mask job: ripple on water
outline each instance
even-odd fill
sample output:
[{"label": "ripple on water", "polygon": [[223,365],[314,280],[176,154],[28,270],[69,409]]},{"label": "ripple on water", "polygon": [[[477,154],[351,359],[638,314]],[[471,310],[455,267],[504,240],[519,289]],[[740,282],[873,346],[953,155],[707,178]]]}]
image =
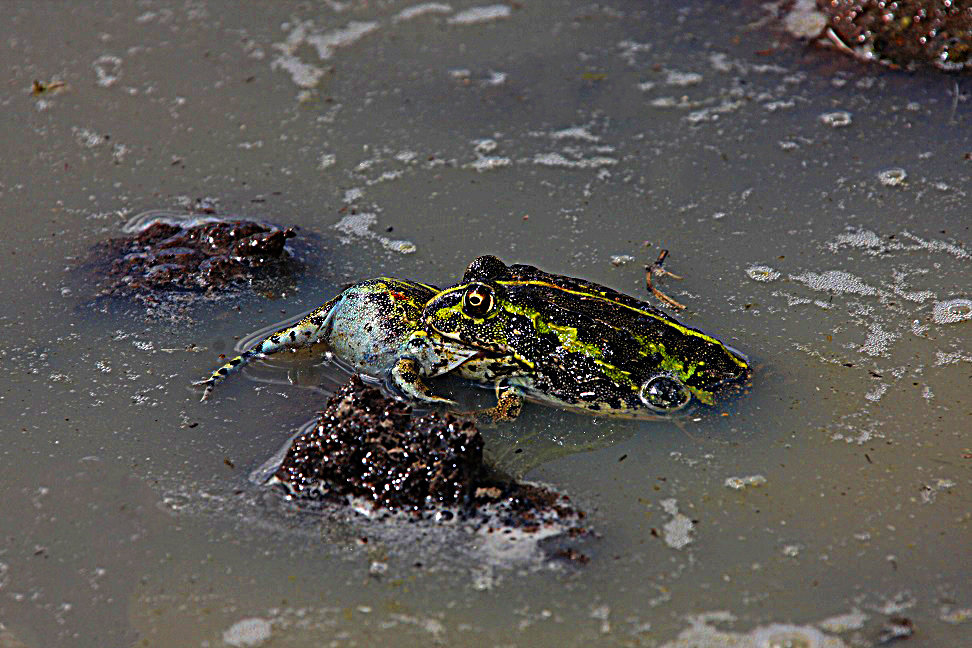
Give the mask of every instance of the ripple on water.
[{"label": "ripple on water", "polygon": [[933,320],[938,324],[951,324],[972,319],[972,300],[965,298],[956,298],[935,303],[933,311]]}]

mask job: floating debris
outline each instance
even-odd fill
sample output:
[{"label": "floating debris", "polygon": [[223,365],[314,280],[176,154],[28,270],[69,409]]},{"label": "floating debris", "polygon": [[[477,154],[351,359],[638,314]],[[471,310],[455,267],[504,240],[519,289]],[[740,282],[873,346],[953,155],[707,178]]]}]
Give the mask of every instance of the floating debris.
[{"label": "floating debris", "polygon": [[428,2],[408,7],[402,10],[393,18],[393,22],[397,22],[409,20],[422,16],[430,14],[447,14],[453,11],[452,7],[448,4],[432,2]]},{"label": "floating debris", "polygon": [[827,26],[827,16],[817,8],[815,0],[796,0],[793,5],[783,19],[785,29],[794,36],[805,39],[813,39],[819,37]]},{"label": "floating debris", "polygon": [[693,72],[685,72],[670,70],[667,74],[665,81],[667,85],[672,86],[685,87],[698,84],[702,82],[703,78],[701,74]]},{"label": "floating debris", "polygon": [[769,266],[765,265],[754,265],[746,268],[746,273],[752,280],[760,282],[769,282],[777,280],[782,274]]},{"label": "floating debris", "polygon": [[742,490],[748,487],[759,487],[765,485],[767,481],[766,477],[759,474],[743,477],[730,477],[726,479],[724,483],[726,487],[736,490]]},{"label": "floating debris", "polygon": [[877,176],[882,185],[887,186],[904,186],[907,176],[905,169],[901,168],[891,168],[879,172]]},{"label": "floating debris", "polygon": [[839,634],[855,630],[859,630],[863,628],[868,616],[859,610],[855,609],[848,613],[830,617],[819,622],[817,624],[823,631]]},{"label": "floating debris", "polygon": [[798,626],[790,624],[774,623],[754,628],[745,634],[722,629],[718,626],[734,622],[737,618],[727,612],[709,612],[688,617],[690,627],[681,631],[676,639],[662,644],[661,648],[723,648],[727,646],[742,648],[847,648],[847,644],[838,637],[823,632],[811,626]]},{"label": "floating debris", "polygon": [[857,277],[846,272],[838,270],[832,270],[821,273],[808,272],[797,275],[791,275],[790,279],[806,284],[812,290],[829,292],[833,294],[843,294],[847,293],[868,296],[877,295],[877,290]]},{"label": "floating debris", "polygon": [[972,608],[952,609],[944,606],[939,617],[941,621],[951,624],[966,623],[964,622],[972,621]]},{"label": "floating debris", "polygon": [[96,246],[87,265],[107,280],[98,297],[132,298],[150,307],[172,304],[186,305],[200,299],[216,299],[246,291],[273,294],[281,281],[291,281],[305,268],[288,247],[287,241],[296,236],[296,230],[250,220],[217,218],[212,216],[155,211],[139,215],[124,228],[131,236],[112,239]]},{"label": "floating debris", "polygon": [[670,547],[674,549],[681,550],[693,541],[692,535],[695,524],[689,517],[681,513],[678,508],[676,499],[671,498],[660,501],[660,504],[665,513],[671,516],[671,519],[663,525],[664,539],[665,543]]},{"label": "floating debris", "polygon": [[826,125],[836,128],[848,127],[852,122],[852,114],[847,111],[835,111],[826,113],[820,115],[820,120]]},{"label": "floating debris", "polygon": [[223,642],[234,647],[253,647],[258,646],[270,639],[272,632],[271,622],[262,618],[255,617],[240,620],[223,632]]},{"label": "floating debris", "polygon": [[375,233],[371,228],[377,224],[377,215],[373,213],[352,213],[344,216],[332,227],[344,235],[341,239],[343,243],[350,244],[356,239],[369,239],[377,241],[387,250],[404,254],[411,254],[416,252],[417,248],[413,242],[406,240],[394,239]]},{"label": "floating debris", "polygon": [[65,90],[68,86],[65,82],[58,80],[53,80],[46,82],[35,79],[32,83],[31,90],[31,94],[35,96],[47,93],[54,93]]},{"label": "floating debris", "polygon": [[878,638],[878,643],[882,645],[887,644],[899,639],[906,639],[910,637],[914,634],[914,627],[912,621],[906,617],[896,616],[892,616],[882,628],[880,636]]}]

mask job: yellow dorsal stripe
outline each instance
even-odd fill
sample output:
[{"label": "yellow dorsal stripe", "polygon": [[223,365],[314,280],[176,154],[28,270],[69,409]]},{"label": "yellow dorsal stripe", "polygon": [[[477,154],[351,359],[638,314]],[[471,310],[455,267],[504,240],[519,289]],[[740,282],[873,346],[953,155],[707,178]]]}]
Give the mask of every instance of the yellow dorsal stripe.
[{"label": "yellow dorsal stripe", "polygon": [[[677,330],[685,335],[697,337],[726,349],[724,344],[718,340],[699,331],[689,328],[667,318],[667,317],[612,300],[600,294],[568,289],[553,283],[537,280],[530,280],[508,281],[500,280],[495,283],[504,286],[511,286],[532,285],[545,287],[575,295],[609,301],[616,305],[654,319]],[[727,349],[727,352],[736,364],[747,369],[748,365]],[[452,292],[465,289],[469,284],[442,291],[439,296]]]}]

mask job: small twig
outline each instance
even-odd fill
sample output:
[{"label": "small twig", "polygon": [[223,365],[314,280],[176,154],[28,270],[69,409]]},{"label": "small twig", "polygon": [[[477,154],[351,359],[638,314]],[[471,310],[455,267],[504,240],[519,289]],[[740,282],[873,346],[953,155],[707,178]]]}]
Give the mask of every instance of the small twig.
[{"label": "small twig", "polygon": [[684,278],[671,272],[661,267],[668,255],[668,249],[663,249],[654,263],[645,266],[646,276],[646,288],[658,299],[671,307],[681,310],[687,308],[683,304],[663,293],[653,285],[653,276],[662,277],[670,277],[677,280]]},{"label": "small twig", "polygon": [[849,47],[843,40],[831,27],[827,27],[824,34],[829,41],[839,50],[844,53],[855,57],[856,59],[858,57],[854,50]]},{"label": "small twig", "polygon": [[43,82],[39,80],[34,80],[32,83],[31,91],[33,95],[39,95],[48,92],[52,92],[56,90],[61,90],[66,88],[66,84],[62,81],[57,80],[49,82]]}]

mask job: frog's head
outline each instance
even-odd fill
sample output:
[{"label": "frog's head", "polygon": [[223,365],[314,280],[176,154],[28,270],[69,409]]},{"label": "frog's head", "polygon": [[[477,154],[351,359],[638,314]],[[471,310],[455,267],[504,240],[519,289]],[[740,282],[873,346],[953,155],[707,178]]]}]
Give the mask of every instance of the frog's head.
[{"label": "frog's head", "polygon": [[506,330],[511,312],[507,291],[498,279],[508,274],[509,268],[494,256],[484,256],[476,259],[469,267],[460,283],[440,292],[426,304],[423,315],[426,328],[454,342],[490,353],[501,355],[512,355],[515,345],[508,337]]},{"label": "frog's head", "polygon": [[647,303],[592,282],[545,272],[527,265],[508,266],[494,256],[482,256],[472,262],[460,283],[439,293],[427,303],[422,317],[425,328],[457,344],[514,360],[528,373],[543,383],[559,402],[586,407],[601,403],[623,415],[640,408],[662,413],[678,412],[693,400],[710,405],[724,389],[742,383],[750,372],[746,357],[713,337],[685,325]]}]

